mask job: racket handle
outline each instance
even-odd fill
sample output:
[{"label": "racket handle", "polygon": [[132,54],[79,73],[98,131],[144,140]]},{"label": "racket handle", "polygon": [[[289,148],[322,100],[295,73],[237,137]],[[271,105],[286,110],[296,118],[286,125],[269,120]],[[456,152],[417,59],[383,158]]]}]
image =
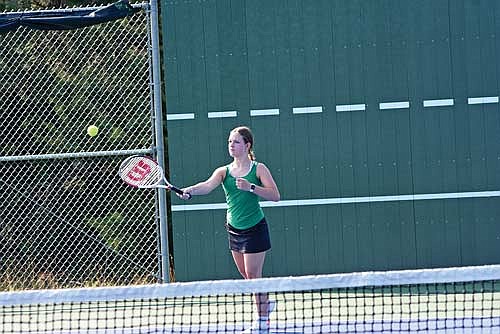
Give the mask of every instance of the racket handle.
[{"label": "racket handle", "polygon": [[191,199],[192,197],[193,196],[189,193],[185,193],[180,189],[174,186],[171,186],[170,189],[180,195],[188,194],[186,195],[188,195],[188,199]]}]

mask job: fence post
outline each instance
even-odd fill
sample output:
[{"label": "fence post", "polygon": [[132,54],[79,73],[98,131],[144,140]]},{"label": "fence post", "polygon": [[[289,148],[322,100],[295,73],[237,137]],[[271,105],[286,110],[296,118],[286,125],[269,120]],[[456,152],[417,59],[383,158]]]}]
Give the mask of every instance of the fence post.
[{"label": "fence post", "polygon": [[[161,93],[161,87],[159,41],[158,8],[157,0],[151,0],[150,5],[151,43],[152,79],[154,118],[155,134],[156,140],[157,160],[162,168],[165,170],[164,162],[165,154],[163,136]],[[161,274],[163,283],[169,282],[169,276],[170,270],[169,266],[167,212],[167,205],[166,190],[162,188],[158,188],[158,211],[160,227],[160,240],[161,262]]]}]

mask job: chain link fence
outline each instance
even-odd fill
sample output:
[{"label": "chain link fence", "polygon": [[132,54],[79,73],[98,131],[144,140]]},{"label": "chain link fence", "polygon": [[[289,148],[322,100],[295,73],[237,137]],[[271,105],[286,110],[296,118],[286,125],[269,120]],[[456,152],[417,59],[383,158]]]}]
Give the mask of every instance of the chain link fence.
[{"label": "chain link fence", "polygon": [[[159,280],[159,249],[156,196],[154,191],[130,189],[117,177],[117,167],[125,155],[151,152],[154,145],[154,127],[152,113],[149,18],[146,5],[140,5],[143,10],[125,19],[82,29],[67,31],[40,31],[23,28],[0,36],[0,290],[153,283]],[[87,136],[86,129],[91,123],[99,127],[98,136]]]}]

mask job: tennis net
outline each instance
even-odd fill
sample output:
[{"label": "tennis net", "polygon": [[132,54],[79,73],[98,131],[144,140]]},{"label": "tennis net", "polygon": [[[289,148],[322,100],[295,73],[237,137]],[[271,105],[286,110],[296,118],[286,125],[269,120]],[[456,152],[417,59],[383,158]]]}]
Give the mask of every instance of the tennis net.
[{"label": "tennis net", "polygon": [[263,328],[252,333],[481,333],[500,333],[500,265],[489,266],[340,274],[256,279],[252,280],[229,280],[177,283],[157,285],[50,290],[37,290],[0,293],[0,333],[239,333],[251,327],[258,314],[254,296],[267,296],[272,303],[268,330]]}]

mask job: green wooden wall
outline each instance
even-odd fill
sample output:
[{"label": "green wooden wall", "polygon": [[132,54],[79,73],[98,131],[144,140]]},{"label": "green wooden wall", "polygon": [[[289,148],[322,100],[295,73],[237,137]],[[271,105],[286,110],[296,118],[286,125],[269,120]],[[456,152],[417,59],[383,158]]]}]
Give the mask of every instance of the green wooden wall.
[{"label": "green wooden wall", "polygon": [[[264,275],[273,276],[499,263],[500,257],[500,119],[499,115],[500,3],[496,0],[246,0],[202,0],[198,1],[165,1],[161,3],[165,86],[170,176],[174,184],[187,185],[206,179],[215,168],[230,161],[226,148],[227,135],[234,126],[245,124],[255,130],[257,159],[266,163],[273,173],[282,194],[280,206],[263,205],[270,224],[273,247],[266,262]],[[173,244],[177,280],[216,279],[238,277],[228,250],[224,225],[223,193],[220,189],[208,196],[195,198],[187,203],[173,198]]]}]

